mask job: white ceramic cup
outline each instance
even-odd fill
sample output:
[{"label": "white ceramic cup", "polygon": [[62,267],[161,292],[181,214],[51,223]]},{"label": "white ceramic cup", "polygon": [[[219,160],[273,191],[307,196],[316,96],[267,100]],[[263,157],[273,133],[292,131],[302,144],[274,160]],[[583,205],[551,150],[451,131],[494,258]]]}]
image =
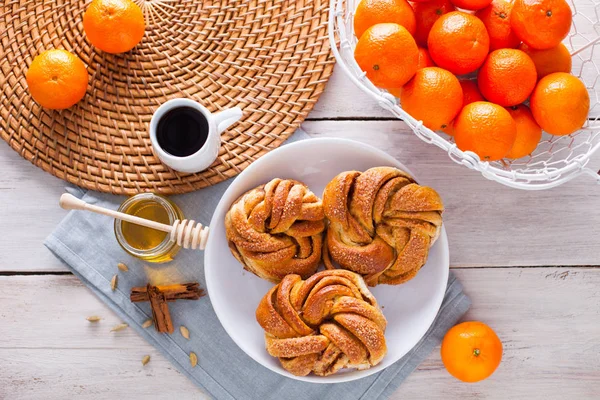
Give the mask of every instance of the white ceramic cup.
[{"label": "white ceramic cup", "polygon": [[[181,98],[169,100],[160,106],[154,113],[150,122],[149,132],[154,154],[166,165],[175,170],[180,172],[193,173],[199,172],[209,167],[217,157],[221,142],[221,133],[234,123],[238,121],[243,115],[242,111],[239,107],[235,107],[213,114],[203,106],[197,102],[189,99]],[[206,119],[209,127],[208,136],[203,146],[196,152],[188,156],[182,157],[173,155],[165,151],[158,142],[157,137],[157,128],[160,120],[168,111],[182,107],[190,107],[201,112]]]}]

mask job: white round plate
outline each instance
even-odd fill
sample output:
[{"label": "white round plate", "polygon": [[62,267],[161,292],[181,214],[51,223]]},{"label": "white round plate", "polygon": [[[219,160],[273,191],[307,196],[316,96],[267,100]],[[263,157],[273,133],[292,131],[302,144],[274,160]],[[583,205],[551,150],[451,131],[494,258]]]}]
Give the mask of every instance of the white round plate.
[{"label": "white round plate", "polygon": [[209,237],[205,253],[205,271],[207,290],[216,314],[226,331],[238,346],[257,362],[277,373],[293,379],[318,383],[346,382],[361,378],[382,370],[397,361],[414,347],[432,324],[443,300],[449,272],[449,254],[447,237],[444,227],[439,238],[430,251],[428,261],[415,278],[404,284],[396,286],[380,285],[371,289],[383,311],[388,323],[385,334],[388,352],[382,362],[373,368],[361,371],[345,369],[327,377],[314,376],[296,377],[282,368],[277,358],[270,356],[265,349],[264,332],[255,319],[255,311],[261,299],[273,285],[244,270],[230,252],[225,234],[224,218],[231,204],[243,193],[274,178],[291,178],[304,182],[317,196],[321,196],[327,183],[340,172],[351,170],[363,171],[371,167],[382,166],[393,166],[410,173],[401,163],[382,151],[370,146],[346,139],[330,138],[306,140],[285,145],[261,157],[240,174],[229,187],[221,199],[212,218]]}]

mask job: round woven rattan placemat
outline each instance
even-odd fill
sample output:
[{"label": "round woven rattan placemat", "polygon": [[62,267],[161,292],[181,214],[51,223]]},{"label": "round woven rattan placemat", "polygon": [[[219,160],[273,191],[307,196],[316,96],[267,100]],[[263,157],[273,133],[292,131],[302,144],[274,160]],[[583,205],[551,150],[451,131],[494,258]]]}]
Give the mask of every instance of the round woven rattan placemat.
[{"label": "round woven rattan placemat", "polygon": [[[214,184],[237,174],[260,156],[277,147],[298,128],[324,89],[333,67],[327,34],[328,0],[137,0],[146,17],[146,33],[141,43],[130,52],[119,55],[108,54],[94,48],[86,40],[82,24],[83,11],[90,0],[3,0],[0,6],[1,75],[0,136],[25,158],[51,174],[85,188],[119,194],[131,194],[148,191],[170,194],[187,192]],[[240,105],[244,112],[243,119],[225,132],[218,159],[209,169],[197,174],[178,173],[161,164],[152,152],[148,132],[148,125],[153,111],[166,100],[179,97],[193,98],[213,111]],[[37,54],[50,48],[62,48],[77,54],[88,67],[90,78],[87,95],[75,107],[61,111],[46,110],[37,105],[29,95],[25,78],[28,66]]]}]

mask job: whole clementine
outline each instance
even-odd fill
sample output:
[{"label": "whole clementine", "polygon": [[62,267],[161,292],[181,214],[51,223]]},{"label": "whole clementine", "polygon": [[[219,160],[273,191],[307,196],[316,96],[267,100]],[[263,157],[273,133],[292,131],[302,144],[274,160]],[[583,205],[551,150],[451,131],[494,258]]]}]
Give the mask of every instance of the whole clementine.
[{"label": "whole clementine", "polygon": [[402,108],[417,120],[422,120],[424,125],[433,130],[445,129],[458,113],[462,105],[462,90],[459,81],[453,74],[446,70],[436,67],[427,67],[417,71],[414,77],[403,87],[400,98]]},{"label": "whole clementine", "polygon": [[43,107],[51,109],[63,109],[71,107],[82,99],[87,91],[88,79],[88,73],[85,65],[78,57],[67,51],[59,49],[52,49],[44,52],[35,57],[30,66],[27,72],[26,77],[27,84],[31,95],[35,101]]},{"label": "whole clementine", "polygon": [[522,103],[527,99],[535,87],[537,80],[537,75],[535,65],[529,56],[523,51],[516,49],[499,49],[491,52],[484,63],[481,67],[478,74],[478,86],[483,96],[489,101],[506,107]]},{"label": "whole clementine", "polygon": [[425,3],[414,3],[413,5],[416,21],[416,31],[414,35],[415,40],[420,47],[427,47],[427,42],[430,30],[436,21],[443,15],[455,10],[454,5],[448,0],[432,0]]},{"label": "whole clementine", "polygon": [[83,24],[84,30],[89,41],[96,47],[103,51],[114,54],[126,52],[130,50],[138,44],[142,39],[144,34],[145,26],[144,16],[139,6],[130,0],[93,0],[84,14],[83,19]]},{"label": "whole clementine", "polygon": [[419,55],[418,60],[417,69],[422,69],[422,68],[435,66],[435,64],[431,58],[427,49],[425,48],[419,48],[418,51],[419,51]]},{"label": "whole clementine", "polygon": [[583,126],[586,121],[590,105],[590,101],[589,94],[584,84],[576,77],[570,74],[562,72],[557,72],[548,75],[540,80],[531,95],[530,102],[531,111],[537,123],[547,132],[554,135],[567,135],[573,133]]},{"label": "whole clementine", "polygon": [[572,12],[565,0],[515,0],[511,16],[511,26],[517,37],[530,47],[536,49],[548,49],[557,46],[568,34],[571,26],[572,18]]},{"label": "whole clementine", "polygon": [[513,6],[515,0],[493,0],[490,5],[478,11],[475,15],[482,20],[488,32],[490,39],[490,50],[494,50],[502,48],[516,48],[521,41],[516,35],[511,28],[510,19]]},{"label": "whole clementine", "polygon": [[361,69],[366,72],[367,78],[375,85],[382,88],[399,88],[409,81],[416,72],[419,54],[417,45],[411,35],[403,26],[393,23],[381,23],[368,28],[358,41],[354,54],[356,60]]},{"label": "whole clementine", "polygon": [[538,145],[542,135],[542,130],[535,120],[530,110],[527,106],[521,104],[507,108],[508,111],[512,117],[516,124],[517,132],[515,142],[506,157],[516,159],[523,157],[532,153]]},{"label": "whole clementine", "polygon": [[572,59],[569,51],[566,46],[562,43],[555,47],[543,50],[538,50],[530,48],[525,44],[523,43],[518,47],[520,49],[530,56],[535,65],[537,73],[538,79],[540,79],[549,74],[556,72],[565,72],[570,73],[572,66]]},{"label": "whole clementine", "polygon": [[492,0],[451,0],[453,4],[457,7],[467,10],[478,10],[482,9],[486,7],[490,4]]},{"label": "whole clementine", "polygon": [[434,62],[439,66],[455,74],[460,75],[472,72],[479,68],[484,61],[489,51],[489,36],[483,23],[479,18],[463,12],[453,11],[442,16],[435,22],[429,34],[428,41],[429,52]]},{"label": "whole clementine", "polygon": [[404,27],[409,31],[412,36],[415,32],[416,24],[414,12],[409,3],[405,0],[362,0],[359,4],[354,15],[354,27],[356,36],[360,38],[365,31],[372,26],[379,23],[396,23]]},{"label": "whole clementine", "polygon": [[487,378],[496,370],[500,363],[502,358],[503,348],[502,343],[496,334],[489,326],[482,322],[474,321],[470,321],[461,323],[451,328],[445,335],[441,345],[441,357],[445,367],[451,375],[460,380],[466,382],[476,382]]},{"label": "whole clementine", "polygon": [[476,153],[482,161],[494,161],[502,159],[509,153],[516,139],[516,124],[507,110],[499,105],[493,103],[480,101],[469,104],[463,108],[454,121],[454,131],[455,141],[459,149]]}]

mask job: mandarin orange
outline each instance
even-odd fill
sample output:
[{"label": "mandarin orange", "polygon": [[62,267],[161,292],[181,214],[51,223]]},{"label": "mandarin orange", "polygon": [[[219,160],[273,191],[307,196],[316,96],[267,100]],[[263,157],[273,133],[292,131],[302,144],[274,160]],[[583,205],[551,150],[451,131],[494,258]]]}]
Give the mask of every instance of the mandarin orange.
[{"label": "mandarin orange", "polygon": [[483,96],[489,101],[505,107],[522,103],[527,99],[535,87],[537,80],[537,75],[534,63],[526,53],[517,49],[499,49],[491,52],[484,63],[481,67],[478,74],[478,86]]},{"label": "mandarin orange", "polygon": [[585,124],[589,110],[590,104],[590,99],[589,94],[583,82],[576,77],[570,74],[562,72],[557,72],[548,75],[540,80],[531,95],[530,102],[531,111],[537,123],[547,132],[554,135],[568,135],[578,130]]},{"label": "mandarin orange", "polygon": [[483,23],[479,18],[463,12],[453,11],[442,16],[434,23],[428,38],[428,44],[429,52],[433,60],[438,66],[446,69],[455,74],[460,75],[472,72],[479,68],[484,61],[489,51],[489,36]]},{"label": "mandarin orange", "polygon": [[504,158],[510,151],[516,139],[516,124],[507,110],[499,105],[488,102],[480,102],[482,101],[469,104],[462,109],[454,121],[454,133],[455,141],[459,149],[466,151],[471,151],[478,155],[482,161],[495,161]]},{"label": "mandarin orange", "polygon": [[415,40],[420,47],[427,47],[427,40],[431,29],[435,22],[443,15],[455,10],[454,5],[448,0],[432,0],[425,3],[414,3],[413,5],[416,21],[416,31],[414,36]]},{"label": "mandarin orange", "polygon": [[441,345],[441,357],[445,367],[450,374],[456,378],[464,382],[476,382],[487,378],[496,370],[500,363],[502,358],[503,348],[502,343],[494,331],[487,325],[481,322],[475,321],[461,323],[450,329],[445,335]]},{"label": "mandarin orange", "polygon": [[365,31],[372,26],[379,23],[396,23],[404,27],[409,31],[411,35],[414,35],[416,27],[415,15],[411,5],[405,0],[362,0],[359,4],[354,15],[354,27],[356,36],[360,38]]},{"label": "mandarin orange", "polygon": [[568,4],[565,0],[515,0],[511,16],[511,26],[517,37],[530,47],[534,49],[548,49],[557,46],[568,34],[571,26],[572,18],[572,12]]},{"label": "mandarin orange", "polygon": [[515,0],[493,0],[491,4],[484,8],[478,11],[475,15],[482,20],[486,28],[490,38],[490,50],[494,50],[502,48],[514,48],[519,45],[520,40],[513,31],[511,27],[510,19],[513,6]]},{"label": "mandarin orange", "polygon": [[357,63],[366,74],[367,78],[375,85],[381,88],[397,88],[401,87],[412,78],[417,69],[419,53],[418,48],[412,36],[403,26],[392,23],[381,23],[368,28],[358,41],[354,54]]},{"label": "mandarin orange", "polygon": [[569,51],[565,45],[561,43],[557,46],[549,49],[539,50],[529,48],[526,44],[522,43],[519,47],[520,49],[530,56],[536,67],[538,79],[540,79],[549,74],[556,72],[565,72],[570,73],[572,66],[572,59]]},{"label": "mandarin orange", "polygon": [[433,130],[445,129],[458,113],[461,108],[463,99],[462,90],[459,81],[453,74],[446,70],[436,67],[427,67],[417,71],[414,77],[403,87],[400,98],[402,108],[417,120],[422,120],[424,125]]},{"label": "mandarin orange", "polygon": [[26,74],[26,80],[31,95],[35,101],[43,107],[50,109],[65,109],[71,107],[82,99],[87,91],[88,81],[88,73],[85,64],[75,55],[65,50],[59,49],[55,49],[45,51],[34,58]]},{"label": "mandarin orange", "polygon": [[130,50],[138,44],[142,39],[144,34],[145,26],[144,16],[139,6],[130,0],[93,0],[84,14],[83,19],[83,25],[86,36],[93,45],[103,51],[114,54],[126,52]]},{"label": "mandarin orange", "polygon": [[506,157],[508,158],[517,159],[531,154],[537,146],[542,136],[542,130],[535,120],[530,110],[527,106],[521,104],[507,108],[508,111],[516,124],[517,133],[515,142]]}]

